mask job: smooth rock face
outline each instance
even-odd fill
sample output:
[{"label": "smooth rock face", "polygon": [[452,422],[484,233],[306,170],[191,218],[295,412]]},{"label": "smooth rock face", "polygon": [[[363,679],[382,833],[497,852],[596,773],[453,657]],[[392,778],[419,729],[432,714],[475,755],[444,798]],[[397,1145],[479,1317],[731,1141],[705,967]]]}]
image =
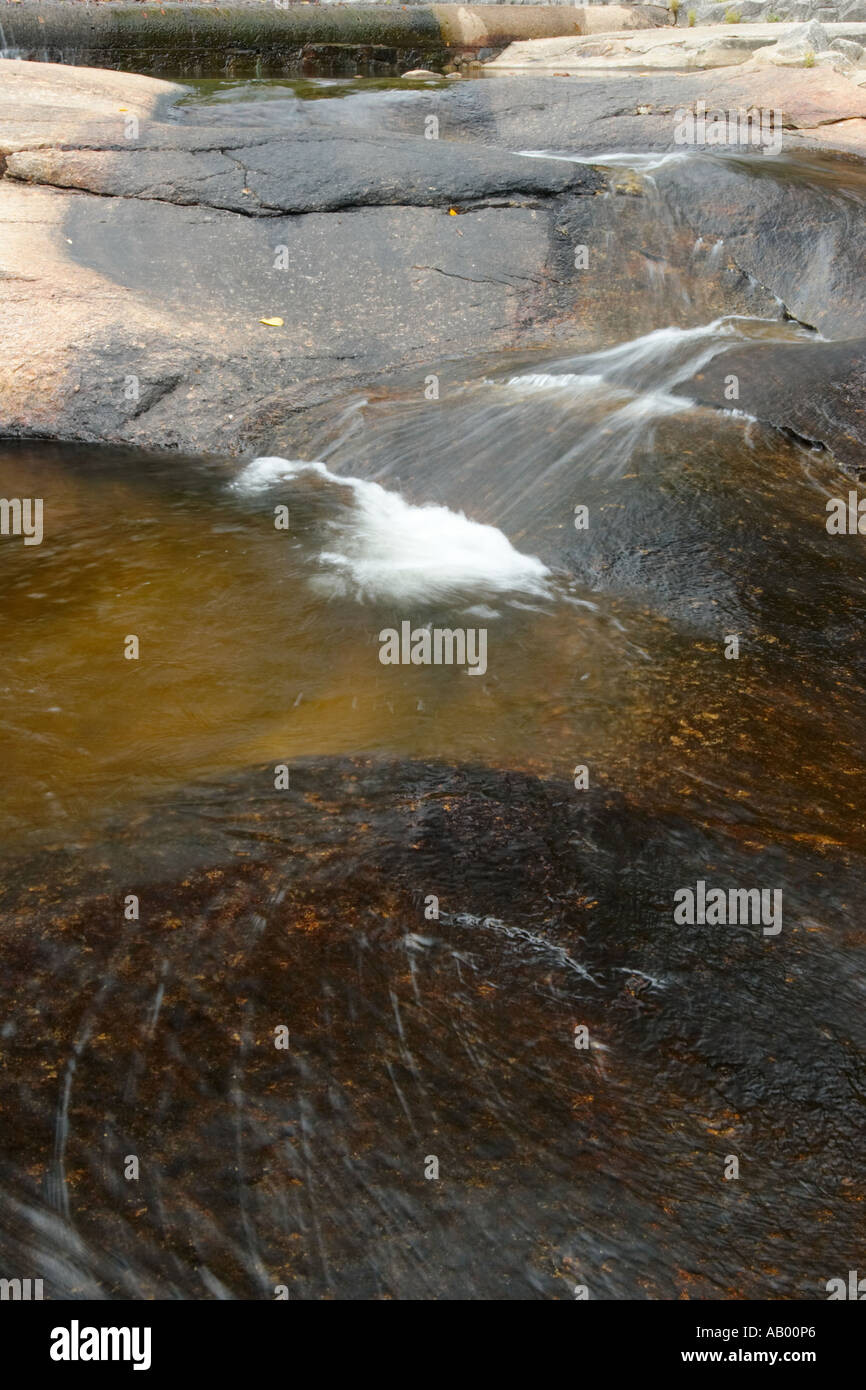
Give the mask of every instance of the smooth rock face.
[{"label": "smooth rock face", "polygon": [[[424,110],[439,115],[442,138],[473,141],[508,149],[582,152],[667,150],[674,148],[675,111],[702,101],[708,109],[727,110],[753,106],[782,111],[786,130],[809,130],[847,118],[866,118],[866,92],[834,73],[814,70],[759,69],[742,65],[724,71],[684,73],[673,82],[671,75],[619,73],[615,79],[592,80],[589,74],[574,82],[527,74],[511,81],[467,82],[424,96]],[[417,130],[419,108],[413,99],[402,96],[374,114],[362,99],[351,109],[356,124],[373,122],[387,129]]]},{"label": "smooth rock face", "polygon": [[808,443],[821,443],[830,447],[837,460],[853,472],[866,475],[866,337],[840,343],[768,344],[733,349],[721,360],[713,362],[689,383],[689,391],[699,403],[725,408],[725,381],[734,373],[740,385],[739,408],[783,430],[795,433]]},{"label": "smooth rock face", "polygon": [[[138,139],[126,141],[115,73],[106,75],[105,109],[63,116],[62,91],[46,106],[43,90],[47,70],[35,65],[40,89],[32,113],[20,99],[0,196],[11,229],[4,246],[3,421],[7,431],[187,447],[190,451],[240,450],[271,417],[395,371],[429,364],[442,356],[507,348],[561,331],[572,318],[566,285],[547,274],[557,201],[568,192],[587,196],[604,187],[604,176],[588,168],[426,139],[420,112],[411,135],[359,130],[346,109],[340,130],[292,100],[280,125],[258,111],[244,127],[169,124],[139,111]],[[31,65],[11,63],[0,71],[19,87]],[[137,401],[126,400],[123,383],[132,375],[140,381]],[[152,114],[162,114],[163,84],[153,84]],[[64,149],[44,147],[65,124]],[[284,329],[268,329],[259,319],[282,316]],[[88,69],[88,90],[103,80]]]},{"label": "smooth rock face", "polygon": [[[866,335],[861,268],[862,191],[853,170],[845,193],[819,168],[775,169],[758,154],[745,164],[687,151],[654,172],[654,183],[567,160],[524,157],[519,150],[582,151],[674,151],[675,112],[702,100],[726,111],[750,104],[756,93],[810,139],[827,123],[836,140],[855,139],[866,120],[866,93],[833,72],[731,69],[712,76],[646,76],[573,83],[552,78],[467,81],[434,90],[304,104],[293,99],[229,109],[197,108],[166,118],[178,89],[136,77],[125,100],[118,75],[85,70],[85,98],[64,108],[75,72],[32,65],[9,62],[0,66],[0,92],[16,116],[5,130],[6,170],[0,188],[6,231],[2,265],[5,309],[0,333],[1,428],[7,432],[232,453],[265,445],[281,418],[341,393],[428,371],[441,359],[565,343],[591,345],[648,331],[647,260],[691,283],[679,320],[685,327],[727,312],[789,313],[835,338]],[[725,241],[727,260],[696,278],[691,253],[699,238]],[[592,276],[575,268],[573,248],[595,247]],[[31,71],[36,84],[31,106],[24,100]],[[125,135],[130,114],[138,121],[134,140]],[[434,117],[440,139],[423,138]],[[128,400],[128,379],[138,381],[138,396]]]},{"label": "smooth rock face", "polygon": [[[602,186],[599,176],[578,166],[549,161],[528,161],[509,154],[457,147],[442,141],[380,135],[335,138],[324,133],[310,132],[249,145],[234,144],[230,153],[202,150],[23,151],[8,155],[7,177],[124,198],[133,197],[232,210],[255,216],[328,211],[377,205],[434,206],[513,195],[553,195],[577,188],[589,192]],[[214,146],[222,142],[222,133],[212,136]]]},{"label": "smooth rock face", "polygon": [[[196,452],[239,452],[268,429],[268,419],[407,368],[427,366],[444,356],[508,348],[556,328],[561,311],[557,286],[538,274],[548,259],[551,214],[524,207],[489,208],[451,218],[447,209],[373,208],[295,218],[240,217],[229,212],[153,201],[72,197],[65,201],[49,190],[23,189],[15,217],[32,217],[40,232],[47,217],[58,215],[78,261],[52,278],[53,298],[46,297],[40,261],[47,248],[31,233],[22,249],[26,277],[8,286],[6,329],[21,355],[3,365],[4,428],[35,433],[58,430],[64,437],[159,443]],[[160,392],[152,406],[144,395],[133,407],[124,398],[124,382],[131,374]],[[283,317],[283,329],[263,328],[260,317]],[[79,313],[82,287],[88,295],[87,318]],[[277,268],[283,246],[286,269]]]},{"label": "smooth rock face", "polygon": [[720,165],[709,180],[693,162],[671,163],[658,171],[657,180],[666,200],[695,231],[723,238],[728,251],[745,271],[773,290],[793,317],[819,329],[828,338],[854,338],[866,334],[866,289],[861,272],[862,254],[859,238],[866,184],[859,169],[853,169],[848,199],[843,199],[819,165],[816,170],[806,156],[801,164],[793,163],[791,182],[776,178],[770,165],[748,168]]},{"label": "smooth rock face", "polygon": [[[474,141],[509,149],[592,154],[614,151],[674,150],[677,113],[702,103],[707,110],[725,112],[756,108],[772,113],[784,130],[785,148],[865,149],[866,90],[842,75],[817,66],[809,69],[760,66],[760,54],[745,63],[725,71],[680,73],[674,82],[666,75],[619,73],[614,80],[591,79],[588,74],[574,82],[524,75],[509,82],[465,82],[443,94],[431,92],[427,109],[439,115],[444,138]],[[403,98],[374,113],[360,98],[352,109],[355,123],[416,130],[419,110]]]}]

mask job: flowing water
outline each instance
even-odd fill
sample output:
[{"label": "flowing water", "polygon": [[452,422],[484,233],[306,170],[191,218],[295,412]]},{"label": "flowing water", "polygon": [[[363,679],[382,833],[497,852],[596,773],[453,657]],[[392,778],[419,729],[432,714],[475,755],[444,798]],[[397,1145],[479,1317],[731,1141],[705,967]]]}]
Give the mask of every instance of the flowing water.
[{"label": "flowing water", "polygon": [[[129,1297],[325,1297],[568,1298],[580,1283],[595,1297],[821,1297],[826,1279],[857,1267],[864,1062],[862,934],[857,916],[864,883],[862,537],[827,535],[825,502],[852,486],[831,460],[737,412],[696,407],[687,383],[712,360],[746,339],[785,343],[809,334],[798,323],[737,314],[689,324],[689,286],[662,276],[644,286],[657,323],[627,342],[441,367],[438,399],[413,386],[323,406],[282,427],[276,456],[236,462],[11,441],[0,448],[0,494],[44,498],[43,544],[6,539],[0,557],[5,639],[0,714],[4,735],[4,1113],[16,1115],[2,1155],[4,1268],[45,1277],[54,1296]],[[674,893],[697,883],[783,892],[783,926],[675,924]],[[385,631],[483,630],[483,663],[382,664]],[[736,1182],[723,1177],[730,1154],[742,1165]]]},{"label": "flowing water", "polygon": [[[694,329],[661,328],[627,344],[558,360],[502,363],[431,402],[420,393],[348,401],[308,415],[296,457],[218,464],[58,446],[7,443],[0,459],[3,496],[42,496],[47,520],[41,546],[6,545],[3,581],[10,642],[2,698],[9,781],[3,809],[5,837],[47,836],[196,777],[280,757],[352,752],[474,760],[565,776],[582,759],[675,805],[685,793],[705,815],[721,809],[711,765],[724,759],[726,800],[767,834],[825,835],[841,844],[860,834],[851,803],[861,692],[859,537],[833,538],[826,532],[826,500],[849,487],[828,458],[783,439],[742,414],[695,408],[676,384],[744,338],[802,336],[797,326],[734,317]],[[487,670],[380,663],[381,632],[407,621],[416,627],[485,629]],[[742,642],[739,666],[723,656],[729,633]],[[127,635],[139,637],[140,659],[125,658]],[[587,527],[576,529],[576,507],[588,508]]]}]

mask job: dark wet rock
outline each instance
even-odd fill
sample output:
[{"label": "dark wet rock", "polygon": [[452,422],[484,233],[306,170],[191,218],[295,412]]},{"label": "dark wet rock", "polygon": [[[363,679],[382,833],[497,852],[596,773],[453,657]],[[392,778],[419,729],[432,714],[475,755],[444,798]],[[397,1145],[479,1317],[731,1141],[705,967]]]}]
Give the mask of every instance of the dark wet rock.
[{"label": "dark wet rock", "polygon": [[463,82],[443,90],[414,95],[398,94],[374,110],[368,97],[351,98],[351,108],[360,122],[379,120],[384,128],[409,130],[418,122],[420,110],[439,115],[442,139],[476,141],[501,148],[585,152],[674,150],[674,112],[703,100],[708,110],[734,110],[755,105],[781,112],[785,130],[812,129],[825,123],[866,115],[866,92],[833,72],[782,69],[754,70],[740,66],[711,72],[634,74],[626,71],[594,78],[588,73],[574,79],[527,75]]},{"label": "dark wet rock", "polygon": [[[571,785],[479,769],[359,761],[296,764],[289,792],[275,793],[270,766],[115,820],[96,837],[4,865],[0,943],[5,993],[0,1105],[17,1119],[2,1135],[2,1257],[47,1278],[46,1297],[271,1297],[281,1283],[296,1297],[570,1298],[578,1281],[596,1297],[822,1297],[826,1278],[855,1264],[863,1030],[855,962],[863,943],[844,906],[863,884],[858,864],[755,842],[738,849],[735,823],[713,832],[651,815],[614,792],[575,793]],[[767,939],[757,927],[675,927],[672,893],[704,876],[717,883],[784,885],[784,934]],[[725,1155],[741,1155],[740,1181],[723,1181]],[[123,920],[124,896],[140,898],[140,921]],[[123,1179],[126,1155],[139,1156],[140,1181]],[[575,1049],[575,1026],[588,1026],[593,1047]],[[439,1158],[439,1181],[424,1180],[427,1156]],[[424,917],[429,894],[439,897],[440,919]],[[289,1028],[288,1050],[273,1046],[278,1026]]]},{"label": "dark wet rock", "polygon": [[[423,139],[357,132],[350,117],[339,132],[326,122],[299,130],[296,103],[290,106],[291,133],[278,122],[253,121],[246,130],[165,124],[165,84],[153,84],[151,121],[146,118],[138,77],[134,91],[141,146],[125,143],[116,74],[103,74],[106,88],[89,72],[82,102],[65,72],[50,107],[42,69],[37,73],[36,121],[22,98],[0,190],[13,233],[6,245],[7,265],[2,429],[11,433],[237,452],[268,433],[272,421],[354,385],[442,358],[557,336],[573,318],[563,287],[549,271],[549,250],[558,200],[566,190],[590,196],[604,184],[597,172]],[[69,107],[64,150],[57,147],[57,119],[65,101]],[[35,65],[10,64],[11,80],[27,82]],[[10,176],[16,171],[53,183],[41,189]],[[285,329],[268,329],[259,321],[282,317]],[[53,182],[95,191],[60,193]],[[37,144],[25,149],[29,130]]]},{"label": "dark wet rock", "polygon": [[[792,315],[834,337],[859,336],[866,328],[861,267],[866,185],[860,161],[798,151],[788,140],[783,161],[755,153],[743,158],[735,148],[718,159],[709,151],[661,166],[652,176],[673,217],[705,240],[724,239],[727,255],[780,299]],[[710,110],[742,107],[752,76],[734,72],[680,76],[672,94],[670,77],[619,76],[615,82],[558,83],[549,77],[463,84],[454,90],[431,94],[429,109],[438,113],[442,134],[451,140],[480,140],[499,147],[598,154],[600,164],[606,151],[675,151],[673,113],[702,99]],[[802,75],[780,70],[768,76],[760,105],[781,111],[785,125],[814,129],[832,119],[836,99],[799,82]],[[407,127],[418,118],[406,99],[385,109],[390,125]],[[849,87],[845,112],[852,116],[866,112],[866,93]]]},{"label": "dark wet rock", "polygon": [[656,174],[660,192],[676,217],[705,238],[719,238],[739,266],[775,293],[793,316],[831,338],[853,338],[866,333],[866,287],[862,274],[864,211],[866,207],[866,177],[859,162],[805,155],[787,160],[733,159],[670,163]]},{"label": "dark wet rock", "polygon": [[[122,285],[176,327],[171,348],[152,329],[100,331],[76,343],[75,362],[63,395],[62,431],[67,437],[161,444],[208,453],[277,448],[292,414],[341,393],[386,381],[395,389],[413,381],[420,401],[427,372],[442,369],[442,359],[555,342],[587,345],[651,330],[659,300],[672,286],[681,294],[680,321],[692,326],[731,311],[773,316],[779,312],[773,297],[731,264],[720,263],[708,274],[690,233],[665,225],[662,210],[648,199],[615,194],[608,198],[575,196],[514,206],[471,207],[455,217],[446,209],[373,208],[299,218],[234,217],[230,213],[147,201],[77,198],[69,203],[64,227],[76,260],[108,283]],[[591,247],[591,274],[574,268],[574,246]],[[259,317],[283,316],[286,327],[272,331],[258,325]],[[139,381],[139,399],[128,401],[123,388],[131,374]],[[193,350],[185,344],[187,305],[195,328]],[[21,412],[41,428],[31,398]],[[285,247],[286,269],[274,269],[279,247]]]},{"label": "dark wet rock", "polygon": [[[14,374],[7,359],[4,429],[179,447],[195,452],[237,452],[266,438],[276,422],[300,408],[413,366],[430,368],[442,357],[470,354],[566,332],[572,321],[561,304],[569,286],[556,283],[547,270],[554,207],[490,206],[455,217],[445,208],[372,208],[294,218],[255,218],[159,202],[74,196],[65,208],[64,229],[77,257],[69,268],[69,349],[57,354],[67,322],[58,302],[33,304],[39,281],[18,291],[26,329],[16,333],[20,353],[29,333],[54,330],[53,395],[32,389],[47,374],[30,351],[26,374]],[[174,378],[180,370],[183,380],[151,410],[123,394],[128,377],[150,386]],[[117,286],[120,300],[92,297],[83,331],[79,316],[81,266],[97,273],[97,284]],[[282,316],[284,329],[267,329],[259,318]],[[285,246],[286,269],[274,264]]]},{"label": "dark wet rock", "polygon": [[291,213],[320,212],[377,205],[426,206],[483,201],[490,198],[556,194],[577,189],[590,194],[604,185],[600,175],[587,167],[553,161],[534,160],[432,140],[390,136],[336,138],[313,132],[224,150],[22,151],[8,155],[6,173],[10,178],[124,198],[140,198],[231,210],[257,216]]},{"label": "dark wet rock", "polygon": [[[7,225],[1,428],[7,433],[229,453],[265,447],[292,414],[342,392],[440,368],[442,360],[494,352],[627,339],[655,325],[659,302],[670,320],[686,327],[725,313],[790,314],[834,337],[861,337],[866,327],[861,275],[863,183],[858,165],[809,156],[778,161],[700,156],[663,164],[645,180],[629,171],[517,156],[516,150],[670,149],[675,105],[699,98],[735,108],[756,78],[739,72],[682,76],[673,99],[668,76],[573,82],[531,78],[462,83],[440,90],[305,104],[292,99],[223,110],[197,107],[170,113],[171,87],[136,77],[128,102],[140,121],[136,141],[125,139],[121,77],[90,72],[80,93],[71,69],[50,80],[33,64],[10,63],[6,173],[0,184]],[[766,80],[787,121],[811,127],[839,112],[834,73],[813,85],[782,69]],[[844,110],[855,117],[866,97],[852,88]],[[439,118],[439,140],[423,138],[428,117]],[[590,271],[575,266],[577,245],[590,253]],[[724,254],[711,261],[697,252],[717,242]],[[280,317],[279,330],[259,321]]]},{"label": "dark wet rock", "polygon": [[[608,184],[596,170],[558,161],[530,160],[444,141],[388,136],[378,165],[347,171],[342,186],[321,151],[374,149],[368,139],[335,138],[328,120],[278,142],[259,116],[248,129],[178,126],[177,135],[163,123],[142,125],[142,148],[120,149],[116,134],[89,132],[87,140],[111,148],[59,152],[43,149],[9,153],[11,170],[51,180],[76,180],[107,196],[57,192],[6,178],[1,189],[11,216],[39,228],[54,221],[65,255],[59,266],[36,234],[21,235],[16,292],[8,294],[10,349],[4,361],[4,427],[9,432],[225,452],[269,446],[290,414],[346,390],[373,385],[389,375],[435,369],[442,359],[563,341],[592,342],[639,333],[653,326],[655,279],[681,285],[680,320],[691,325],[730,310],[773,315],[773,297],[727,263],[710,272],[693,258],[694,236],[671,225],[647,184],[615,175],[610,198],[597,195]],[[349,187],[356,204],[329,214],[278,216],[274,204],[340,203]],[[592,273],[576,269],[574,247],[581,243],[592,251]],[[207,205],[234,199],[248,217]],[[387,174],[392,159],[403,160],[400,187]],[[284,329],[266,329],[259,319],[283,317]],[[398,201],[394,207],[364,207],[364,201]],[[40,345],[50,341],[50,362],[40,362]],[[81,321],[83,285],[87,283],[87,320]],[[412,198],[439,206],[405,206]]]},{"label": "dark wet rock", "polygon": [[731,402],[725,395],[726,377],[736,375],[739,388],[737,407],[778,428],[795,433],[808,442],[822,445],[831,450],[836,459],[854,472],[866,473],[866,342],[862,339],[839,343],[759,344],[731,350],[724,358],[714,361],[689,383],[689,393],[702,403],[723,407]]}]

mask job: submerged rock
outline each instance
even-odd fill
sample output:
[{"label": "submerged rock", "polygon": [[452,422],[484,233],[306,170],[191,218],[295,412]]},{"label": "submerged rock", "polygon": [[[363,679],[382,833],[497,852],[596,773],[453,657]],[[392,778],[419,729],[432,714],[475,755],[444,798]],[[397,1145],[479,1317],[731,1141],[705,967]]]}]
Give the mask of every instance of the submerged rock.
[{"label": "submerged rock", "polygon": [[[758,845],[649,814],[619,796],[492,770],[360,761],[298,764],[288,792],[274,793],[272,767],[206,787],[105,827],[103,835],[4,866],[0,944],[5,994],[0,1104],[17,1117],[2,1138],[2,1259],[46,1275],[46,1297],[272,1297],[278,1284],[300,1298],[570,1298],[576,1281],[597,1297],[820,1297],[828,1275],[855,1259],[859,1130],[851,1104],[862,1021],[853,962],[858,934],[838,908],[862,882],[855,864]],[[759,926],[683,927],[673,924],[673,894],[712,864],[711,882],[784,886],[784,945],[766,940]],[[725,1154],[743,1154],[740,1182],[723,1181]],[[736,1206],[737,1242],[730,1241],[731,1202]]]}]

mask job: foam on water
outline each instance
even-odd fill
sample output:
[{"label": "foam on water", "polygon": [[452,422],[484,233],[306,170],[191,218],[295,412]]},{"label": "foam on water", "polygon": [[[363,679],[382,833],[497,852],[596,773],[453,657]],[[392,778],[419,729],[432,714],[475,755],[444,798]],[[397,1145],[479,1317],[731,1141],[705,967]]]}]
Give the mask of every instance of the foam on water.
[{"label": "foam on water", "polygon": [[[335,489],[335,515],[327,524],[332,543],[318,553],[319,572],[309,581],[314,588],[331,596],[349,596],[362,601],[431,603],[471,591],[481,594],[520,594],[543,598],[552,596],[551,572],[538,558],[518,552],[501,531],[439,505],[412,506],[397,492],[389,491],[372,481],[335,475],[321,463],[262,456],[249,463],[231,486],[237,491],[251,495],[311,473]],[[340,495],[349,491],[348,506],[340,506]]]}]

